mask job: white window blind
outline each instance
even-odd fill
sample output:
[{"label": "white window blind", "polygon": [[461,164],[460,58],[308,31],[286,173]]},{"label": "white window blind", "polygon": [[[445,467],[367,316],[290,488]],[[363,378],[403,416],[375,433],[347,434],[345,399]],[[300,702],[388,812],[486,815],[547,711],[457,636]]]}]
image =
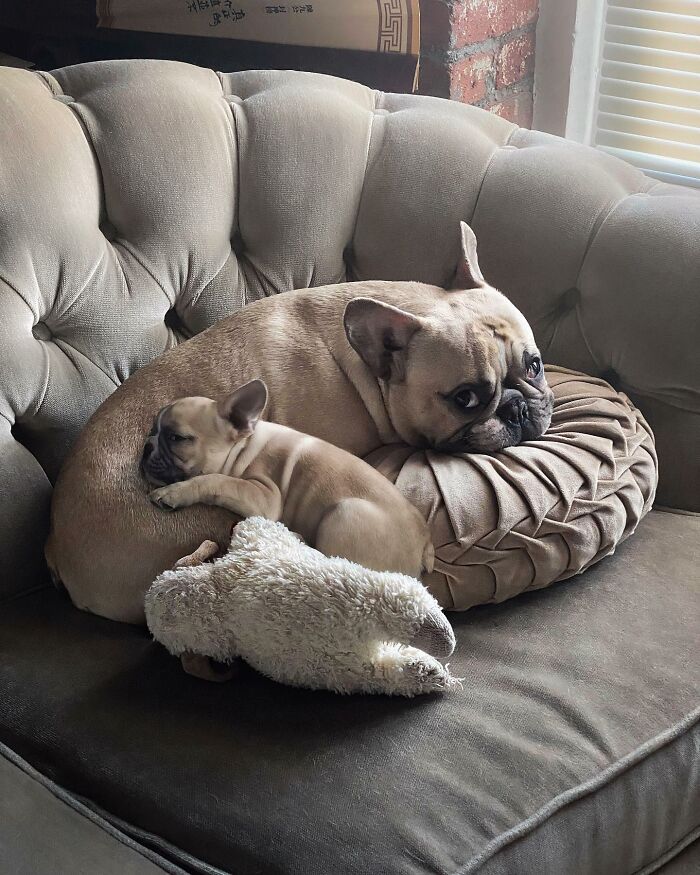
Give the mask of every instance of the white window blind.
[{"label": "white window blind", "polygon": [[668,181],[700,187],[700,0],[579,0],[576,42],[574,55],[567,135],[592,144],[631,163],[651,175]]}]

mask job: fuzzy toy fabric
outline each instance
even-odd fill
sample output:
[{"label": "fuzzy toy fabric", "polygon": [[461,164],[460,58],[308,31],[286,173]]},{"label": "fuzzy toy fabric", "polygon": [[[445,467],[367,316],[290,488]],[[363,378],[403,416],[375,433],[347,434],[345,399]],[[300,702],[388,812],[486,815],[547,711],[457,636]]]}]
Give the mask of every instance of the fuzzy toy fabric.
[{"label": "fuzzy toy fabric", "polygon": [[147,622],[154,637],[176,656],[188,652],[231,663],[239,655],[255,669],[277,681],[296,686],[347,693],[362,692],[409,696],[451,689],[460,683],[434,656],[448,657],[454,648],[454,633],[437,602],[419,581],[397,573],[375,572],[341,558],[329,558],[302,542],[282,524],[253,516],[235,526],[228,554],[212,563],[163,572],[148,590],[145,602]]}]

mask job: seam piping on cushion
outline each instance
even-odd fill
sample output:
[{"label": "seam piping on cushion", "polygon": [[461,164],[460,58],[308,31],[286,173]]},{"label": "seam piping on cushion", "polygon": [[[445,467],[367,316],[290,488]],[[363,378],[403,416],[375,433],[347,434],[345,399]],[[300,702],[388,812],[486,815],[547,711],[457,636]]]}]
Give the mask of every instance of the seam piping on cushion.
[{"label": "seam piping on cushion", "polygon": [[[98,812],[76,798],[66,790],[39,772],[26,761],[0,741],[0,755],[30,778],[47,790],[56,798],[80,815],[84,817],[117,841],[172,875],[188,875],[185,870],[168,860],[160,857],[150,849],[141,846],[133,839],[114,826]],[[188,858],[188,864],[200,865],[200,871],[206,875],[227,875],[223,871],[209,866],[183,852],[183,859]],[[168,846],[176,850],[174,846]]]},{"label": "seam piping on cushion", "polygon": [[63,90],[57,80],[50,73],[43,71],[32,71],[37,78],[41,79],[43,83],[51,92],[55,96],[63,94]]},{"label": "seam piping on cushion", "polygon": [[505,847],[533,832],[554,815],[571,804],[589,795],[610,783],[619,776],[686,733],[700,720],[700,707],[698,707],[673,726],[638,747],[590,779],[554,797],[532,815],[498,836],[488,843],[484,849],[452,874],[455,875],[471,875],[477,871]]},{"label": "seam piping on cushion", "polygon": [[[103,809],[82,797],[75,797],[77,802],[84,805],[88,811],[94,811],[98,817],[104,818],[106,823],[133,840],[142,841],[147,850],[153,851],[148,846],[150,845],[157,849],[162,849],[162,853],[181,858],[188,867],[188,873],[196,873],[196,875],[238,875],[227,870],[220,869],[192,855],[168,841],[155,834],[137,827],[118,817],[107,812],[101,813]],[[176,875],[180,875],[183,870],[179,868],[178,864],[171,861],[166,856],[165,861],[172,866]],[[158,864],[162,865],[160,859]]]},{"label": "seam piping on cushion", "polygon": [[633,875],[650,875],[664,865],[674,859],[700,837],[700,825],[685,836],[654,861],[642,869],[636,871]]}]

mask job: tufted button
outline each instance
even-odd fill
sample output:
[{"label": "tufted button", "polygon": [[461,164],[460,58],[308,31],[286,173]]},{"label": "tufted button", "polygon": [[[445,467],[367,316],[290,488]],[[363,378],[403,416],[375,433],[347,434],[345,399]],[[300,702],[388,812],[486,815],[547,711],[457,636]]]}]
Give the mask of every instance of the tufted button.
[{"label": "tufted button", "polygon": [[620,391],[621,385],[621,380],[619,374],[614,369],[610,368],[601,373],[600,377],[617,391]]},{"label": "tufted button", "polygon": [[173,331],[182,333],[183,326],[179,315],[174,307],[171,307],[165,314],[164,321],[166,326]]},{"label": "tufted button", "polygon": [[167,328],[175,334],[176,340],[187,339],[193,337],[193,332],[185,323],[180,315],[174,306],[165,313],[164,321]]},{"label": "tufted button", "polygon": [[579,304],[581,297],[580,290],[576,287],[571,287],[561,295],[559,309],[563,312],[574,310]]},{"label": "tufted button", "polygon": [[236,231],[231,241],[231,247],[234,253],[238,256],[242,255],[245,251],[245,245],[239,230]]},{"label": "tufted button", "polygon": [[59,95],[54,95],[54,99],[62,103],[66,104],[70,104],[75,102],[75,98],[69,95],[61,94]]},{"label": "tufted button", "polygon": [[37,322],[32,329],[32,333],[35,339],[42,341],[49,341],[52,337],[52,333],[48,327],[44,322]]},{"label": "tufted button", "polygon": [[116,229],[109,219],[105,217],[101,220],[99,224],[99,228],[101,232],[107,240],[112,241],[116,239],[118,235]]},{"label": "tufted button", "polygon": [[347,281],[352,281],[355,277],[354,270],[355,252],[352,243],[349,243],[343,251],[343,260],[345,265]]}]

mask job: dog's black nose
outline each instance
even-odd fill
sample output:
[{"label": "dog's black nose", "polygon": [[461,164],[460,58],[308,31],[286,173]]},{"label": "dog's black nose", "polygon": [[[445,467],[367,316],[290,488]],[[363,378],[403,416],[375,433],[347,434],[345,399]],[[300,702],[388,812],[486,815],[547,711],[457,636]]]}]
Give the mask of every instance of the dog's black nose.
[{"label": "dog's black nose", "polygon": [[144,446],[142,457],[142,461],[146,461],[153,451],[153,445],[149,440]]},{"label": "dog's black nose", "polygon": [[521,426],[527,417],[528,413],[527,404],[523,396],[519,391],[512,389],[506,389],[503,394],[500,405],[497,410],[497,415],[506,425],[517,426]]}]

